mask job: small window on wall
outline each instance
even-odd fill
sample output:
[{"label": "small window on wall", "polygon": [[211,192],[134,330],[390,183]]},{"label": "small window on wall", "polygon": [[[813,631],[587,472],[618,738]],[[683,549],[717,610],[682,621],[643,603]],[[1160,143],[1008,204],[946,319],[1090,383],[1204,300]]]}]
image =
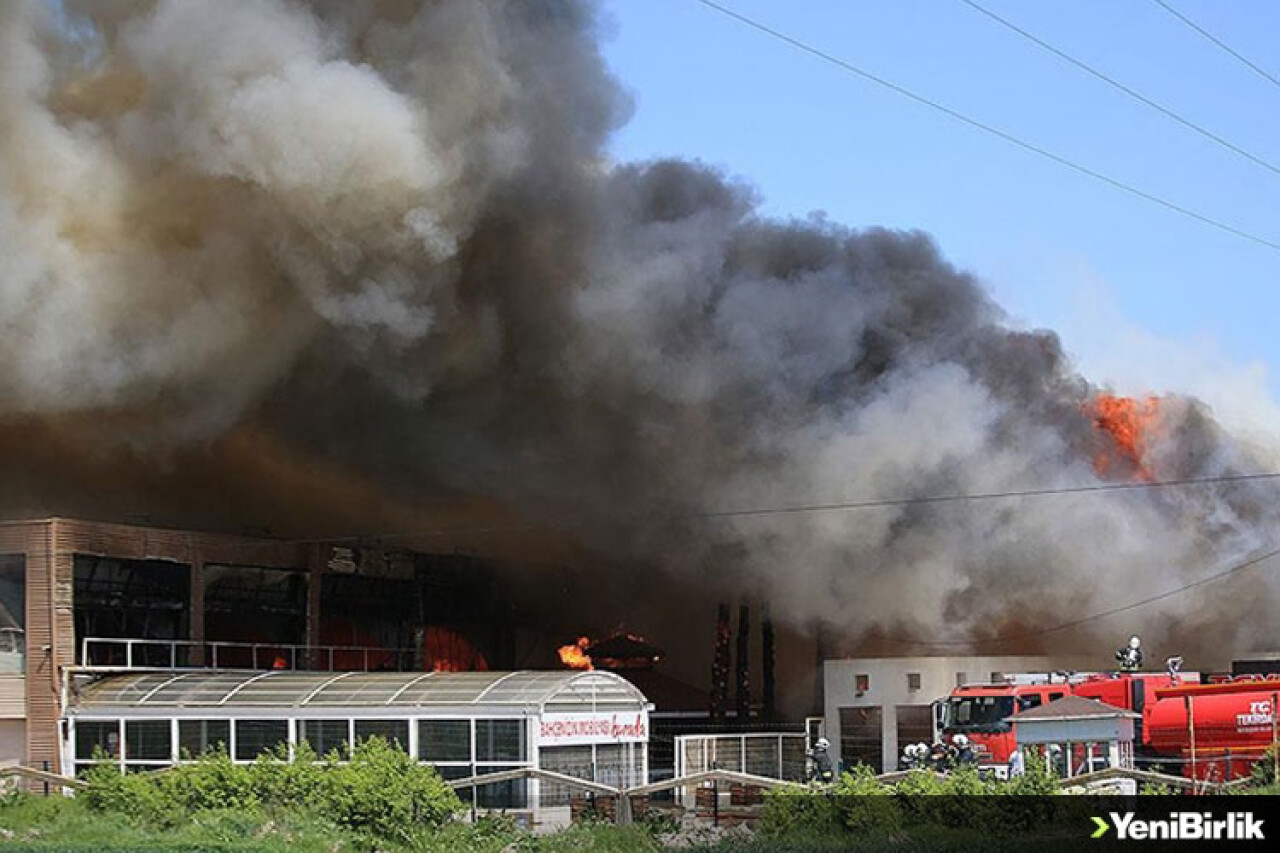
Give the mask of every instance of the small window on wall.
[{"label": "small window on wall", "polygon": [[523,720],[482,720],[476,720],[476,761],[525,761],[527,752],[525,741],[526,728]]},{"label": "small window on wall", "polygon": [[252,761],[264,752],[277,749],[288,741],[288,723],[284,720],[236,720],[235,725],[235,760]]},{"label": "small window on wall", "polygon": [[169,720],[128,721],[125,724],[125,757],[127,761],[169,761],[171,757],[171,730]]},{"label": "small window on wall", "polygon": [[230,720],[180,720],[179,725],[179,754],[181,758],[197,758],[203,755],[220,749],[229,753],[230,747]]},{"label": "small window on wall", "polygon": [[381,737],[389,743],[407,752],[409,747],[408,729],[409,725],[408,720],[355,720],[355,735],[358,742],[374,737]]},{"label": "small window on wall", "polygon": [[856,692],[860,694],[868,691],[870,680],[868,674],[859,674],[855,676],[855,686]]},{"label": "small window on wall", "polygon": [[349,729],[348,720],[307,720],[302,723],[301,735],[318,755],[324,756],[335,750],[342,751],[349,738]]},{"label": "small window on wall", "polygon": [[79,720],[75,726],[75,739],[76,745],[75,754],[77,761],[92,761],[95,757],[95,752],[99,749],[112,758],[120,758],[120,741],[118,721],[89,721]]},{"label": "small window on wall", "polygon": [[968,683],[968,672],[960,671],[956,673],[955,683],[958,688]]},{"label": "small window on wall", "polygon": [[920,673],[907,673],[907,689],[912,692],[921,690],[922,679]]},{"label": "small window on wall", "polygon": [[469,720],[422,720],[419,724],[419,759],[430,763],[445,762],[471,762],[471,728]]},{"label": "small window on wall", "polygon": [[993,684],[1003,683],[1005,679],[1003,672],[994,671],[990,673],[990,682]]}]

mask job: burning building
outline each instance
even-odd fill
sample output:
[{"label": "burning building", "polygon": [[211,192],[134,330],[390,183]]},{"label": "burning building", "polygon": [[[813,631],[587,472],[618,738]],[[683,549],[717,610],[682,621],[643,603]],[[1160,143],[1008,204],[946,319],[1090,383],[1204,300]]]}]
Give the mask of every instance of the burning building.
[{"label": "burning building", "polygon": [[[661,645],[688,636],[688,610],[746,598],[769,603],[784,660],[788,638],[822,630],[850,644],[908,649],[958,643],[1002,653],[1039,651],[1036,631],[1185,584],[1257,551],[1278,519],[1271,487],[1260,481],[1099,494],[1078,489],[1113,482],[1209,479],[1265,469],[1265,454],[1228,434],[1199,401],[1174,394],[1126,403],[1077,373],[1053,332],[1012,328],[974,274],[955,269],[926,234],[765,217],[750,186],[701,163],[613,163],[605,145],[632,105],[599,54],[597,7],[578,0],[497,0],[488,3],[310,2],[62,4],[25,0],[0,5],[0,283],[7,325],[0,376],[0,507],[12,517],[149,518],[154,525],[235,531],[263,525],[283,541],[349,542],[368,537],[434,552],[500,557],[524,568],[514,597],[581,621],[582,612],[624,611]],[[329,603],[333,638],[428,646],[444,668],[461,652],[450,634],[409,637],[404,587],[417,564],[382,560],[378,585],[303,584],[318,558],[221,562],[202,579],[159,573],[147,549],[130,548],[61,567],[54,603],[27,613],[27,654],[54,645],[35,620],[75,624],[66,596],[82,582],[84,629],[171,634],[258,630],[263,648],[314,636],[309,614]],[[1180,646],[1253,647],[1273,623],[1275,584],[1255,572],[1132,613],[1132,629]],[[112,606],[121,583],[160,603],[145,619]],[[497,637],[466,660],[491,666],[512,647]],[[1028,491],[1040,496],[973,501],[909,499]],[[1057,646],[1089,644],[1087,625],[1051,636]],[[668,664],[705,674],[711,662],[674,654]],[[69,554],[23,540],[4,554]],[[200,614],[176,606],[200,594]]]},{"label": "burning building", "polygon": [[0,627],[0,756],[38,767],[45,762],[56,768],[57,726],[69,670],[230,669],[336,671],[467,671],[516,668],[517,648],[541,643],[542,631],[510,611],[494,566],[476,558],[307,543],[66,519],[0,523],[0,612],[6,620]]}]

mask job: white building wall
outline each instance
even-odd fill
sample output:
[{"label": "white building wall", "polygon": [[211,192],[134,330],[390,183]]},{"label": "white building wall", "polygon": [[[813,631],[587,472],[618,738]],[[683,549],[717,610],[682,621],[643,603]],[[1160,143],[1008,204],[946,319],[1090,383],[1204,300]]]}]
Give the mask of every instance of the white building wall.
[{"label": "white building wall", "polygon": [[[823,673],[825,730],[835,756],[840,757],[841,726],[840,708],[881,708],[882,728],[883,773],[896,769],[902,746],[898,740],[896,707],[901,706],[926,706],[948,694],[959,683],[985,683],[991,681],[993,673],[1008,674],[1053,671],[1070,667],[1071,661],[1040,656],[948,657],[924,657],[860,658],[826,660]],[[919,687],[913,690],[908,680],[911,674],[919,675]],[[858,690],[858,676],[866,676],[866,690]]]}]

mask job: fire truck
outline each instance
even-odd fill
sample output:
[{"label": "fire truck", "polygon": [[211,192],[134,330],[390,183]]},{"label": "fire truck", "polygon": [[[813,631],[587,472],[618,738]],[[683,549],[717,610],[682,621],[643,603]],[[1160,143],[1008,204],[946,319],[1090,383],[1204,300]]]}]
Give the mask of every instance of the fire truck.
[{"label": "fire truck", "polygon": [[980,769],[993,771],[999,777],[1006,776],[1010,754],[1017,747],[1011,719],[1017,712],[1034,708],[1063,697],[1072,691],[1069,677],[1064,674],[1021,674],[1007,676],[1005,682],[988,684],[968,684],[956,687],[947,698],[933,705],[935,740],[949,743],[956,734],[964,734],[969,738]]},{"label": "fire truck", "polygon": [[1169,686],[1155,691],[1156,701],[1144,710],[1144,743],[1153,755],[1177,764],[1187,777],[1209,781],[1224,781],[1248,776],[1255,762],[1262,759],[1280,734],[1276,712],[1280,699],[1280,677],[1246,675],[1210,683]]},{"label": "fire truck", "polygon": [[[1151,738],[1150,717],[1165,694],[1179,695],[1190,686],[1200,687],[1199,673],[1122,673],[1046,674],[1008,675],[1003,683],[964,685],[956,688],[946,699],[934,704],[935,739],[948,742],[959,733],[967,736],[978,759],[978,767],[1002,778],[1007,774],[1009,758],[1016,747],[1014,727],[1017,714],[1046,704],[1069,694],[1091,699],[1142,715],[1135,723],[1135,752],[1138,763],[1149,764],[1175,756],[1162,740],[1159,749]],[[1183,737],[1188,738],[1184,725]]]}]

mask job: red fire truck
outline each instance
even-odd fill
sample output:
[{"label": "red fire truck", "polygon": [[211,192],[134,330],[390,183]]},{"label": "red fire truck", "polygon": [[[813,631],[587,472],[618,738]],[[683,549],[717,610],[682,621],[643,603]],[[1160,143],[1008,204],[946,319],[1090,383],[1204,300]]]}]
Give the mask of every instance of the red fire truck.
[{"label": "red fire truck", "polygon": [[1276,712],[1280,699],[1280,677],[1242,676],[1214,683],[1171,686],[1156,691],[1156,701],[1148,706],[1144,715],[1144,743],[1154,755],[1177,764],[1188,777],[1211,781],[1224,781],[1249,775],[1255,762],[1264,757],[1279,733]]},{"label": "red fire truck", "polygon": [[935,737],[947,743],[959,733],[967,736],[978,759],[978,768],[989,770],[1002,778],[1007,772],[1009,759],[1016,746],[1014,727],[1017,713],[1031,709],[1071,694],[1095,700],[1143,715],[1135,724],[1135,749],[1139,762],[1148,763],[1175,756],[1166,749],[1159,749],[1152,742],[1148,719],[1164,693],[1200,684],[1198,673],[1133,673],[1054,674],[1009,676],[1005,683],[965,685],[954,689],[948,697],[934,706]]},{"label": "red fire truck", "polygon": [[935,740],[949,742],[956,734],[964,734],[969,738],[980,769],[990,770],[1002,778],[1006,774],[1009,758],[1016,745],[1011,719],[1017,712],[1037,707],[1068,695],[1072,688],[1066,675],[1044,674],[1024,674],[1009,677],[1004,683],[962,685],[954,689],[946,699],[934,704]]}]

